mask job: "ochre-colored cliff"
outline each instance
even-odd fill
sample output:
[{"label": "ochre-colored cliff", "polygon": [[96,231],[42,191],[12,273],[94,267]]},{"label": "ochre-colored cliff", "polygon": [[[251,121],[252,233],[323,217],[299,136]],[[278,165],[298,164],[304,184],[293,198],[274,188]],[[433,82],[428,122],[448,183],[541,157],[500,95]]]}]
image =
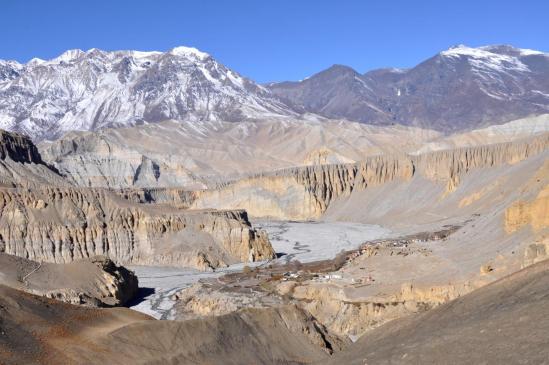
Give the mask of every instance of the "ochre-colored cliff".
[{"label": "ochre-colored cliff", "polygon": [[517,201],[505,211],[505,229],[508,233],[512,233],[520,229],[525,226],[529,225],[536,231],[549,227],[549,184],[531,201]]},{"label": "ochre-colored cliff", "polygon": [[[142,201],[151,201],[150,195],[160,200],[162,193],[140,191],[140,193],[122,192],[118,194],[102,188],[79,188],[72,186],[70,180],[51,167],[44,163],[35,145],[26,137],[13,133],[0,131],[0,251],[32,260],[56,263],[64,263],[103,254],[119,263],[131,264],[174,265],[206,269],[224,266],[233,263],[269,259],[275,255],[266,235],[253,229],[248,221],[246,212],[238,210],[230,211],[186,211],[168,205],[138,204]],[[154,167],[148,161],[142,160],[141,175],[154,175]],[[98,149],[110,147],[106,145]]]},{"label": "ochre-colored cliff", "polygon": [[242,211],[184,211],[169,207],[146,206],[129,202],[103,189],[69,188],[47,188],[40,189],[0,189],[0,251],[34,260],[61,263],[99,255],[105,255],[120,263],[187,266],[203,269],[224,266],[235,262],[263,260],[274,257],[273,249],[265,235],[253,229],[248,222],[246,213]]},{"label": "ochre-colored cliff", "polygon": [[504,164],[513,164],[540,153],[549,147],[549,134],[540,137],[520,142],[506,143],[435,152],[412,156],[406,155],[384,156],[371,157],[360,163],[350,164],[322,165],[299,167],[255,175],[223,184],[211,189],[198,191],[193,194],[186,195],[185,203],[194,208],[243,209],[247,210],[251,216],[301,220],[319,218],[333,201],[338,198],[360,190],[394,181],[406,181],[417,175],[445,185],[446,195],[452,193],[459,184],[463,175],[476,169],[500,166]]}]

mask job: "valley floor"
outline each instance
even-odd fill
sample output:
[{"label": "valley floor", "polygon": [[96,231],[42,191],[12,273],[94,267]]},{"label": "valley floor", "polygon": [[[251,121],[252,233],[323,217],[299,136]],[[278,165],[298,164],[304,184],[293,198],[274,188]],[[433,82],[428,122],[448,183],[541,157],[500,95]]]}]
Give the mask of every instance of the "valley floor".
[{"label": "valley floor", "polygon": [[[311,262],[329,259],[333,259],[339,252],[355,249],[363,242],[385,237],[391,232],[381,226],[357,223],[312,221],[308,222],[274,221],[262,220],[253,223],[255,227],[267,231],[272,245],[276,252],[278,257],[274,262],[279,263],[288,263],[293,260],[297,260],[301,262]],[[132,309],[145,313],[159,319],[175,319],[172,310],[177,301],[172,296],[202,279],[216,278],[222,275],[242,271],[245,266],[257,266],[265,263],[259,262],[246,264],[237,264],[211,272],[206,272],[190,269],[150,266],[135,266],[131,267],[138,277],[141,289],[138,297],[129,305]]]}]

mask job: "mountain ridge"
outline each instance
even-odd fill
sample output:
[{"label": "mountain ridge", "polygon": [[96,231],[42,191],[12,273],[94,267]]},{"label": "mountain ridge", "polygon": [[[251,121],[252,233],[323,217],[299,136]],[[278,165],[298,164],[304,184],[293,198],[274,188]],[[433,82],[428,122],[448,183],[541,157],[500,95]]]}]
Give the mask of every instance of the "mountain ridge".
[{"label": "mountain ridge", "polygon": [[176,47],[166,52],[125,50],[121,51],[104,51],[94,48],[87,51],[71,49],[50,60],[33,59],[26,63],[0,60],[0,128],[30,135],[34,140],[55,139],[72,130],[96,130],[108,127],[131,126],[168,120],[191,121],[234,121],[291,118],[299,120],[312,114],[313,118],[344,119],[374,125],[404,125],[451,133],[474,129],[549,112],[549,54],[539,51],[517,48],[507,45],[494,45],[474,48],[459,45],[443,51],[409,69],[384,68],[361,73],[346,65],[335,65],[301,81],[291,81],[261,85],[224,66],[208,54],[191,47]]},{"label": "mountain ridge", "polygon": [[293,82],[271,83],[266,86],[284,100],[288,100],[309,113],[317,113],[328,118],[342,118],[377,125],[400,124],[432,129],[448,133],[473,129],[506,122],[512,120],[545,113],[549,108],[549,54],[543,52],[503,45],[486,46],[474,48],[459,45],[440,52],[411,68],[405,69],[385,68],[372,70],[362,74],[351,68],[334,65],[301,81]]},{"label": "mountain ridge", "polygon": [[245,120],[268,116],[296,116],[293,111],[273,97],[267,89],[225,67],[209,55],[194,48],[177,47],[165,52],[115,51],[103,51],[95,48],[87,51],[69,50],[51,60],[34,59],[25,64],[9,61],[0,61],[0,128],[30,134],[35,140],[55,138],[70,130],[93,130],[113,126],[126,126],[171,119],[184,120]]}]

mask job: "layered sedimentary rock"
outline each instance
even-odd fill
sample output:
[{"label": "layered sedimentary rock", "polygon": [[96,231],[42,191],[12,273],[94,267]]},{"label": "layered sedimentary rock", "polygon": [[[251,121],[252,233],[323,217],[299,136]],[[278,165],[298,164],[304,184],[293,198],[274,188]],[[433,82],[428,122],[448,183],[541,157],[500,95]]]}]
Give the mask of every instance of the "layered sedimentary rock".
[{"label": "layered sedimentary rock", "polygon": [[335,199],[346,196],[354,192],[396,181],[406,181],[415,176],[420,176],[443,186],[445,190],[441,198],[455,190],[463,175],[480,168],[489,168],[518,162],[540,153],[549,147],[549,134],[540,137],[520,142],[499,144],[435,152],[419,155],[378,156],[369,158],[362,162],[353,164],[320,165],[287,169],[274,172],[256,175],[222,184],[215,188],[196,192],[192,208],[237,208],[246,209],[252,216],[302,220],[319,218]]},{"label": "layered sedimentary rock", "polygon": [[342,335],[359,336],[390,321],[416,313],[424,312],[461,296],[475,288],[468,283],[456,285],[452,284],[431,286],[417,287],[409,283],[404,283],[400,290],[384,295],[377,295],[366,298],[358,298],[353,300],[341,293],[341,288],[310,285],[295,286],[292,291],[293,298],[299,301],[300,305],[333,332]]},{"label": "layered sedimentary rock", "polygon": [[236,262],[262,260],[272,258],[274,253],[266,236],[252,228],[244,211],[184,211],[169,207],[147,206],[131,203],[106,190],[78,188],[47,188],[39,189],[0,189],[0,251],[36,260],[61,263],[103,254],[120,263],[170,265],[194,267],[205,269],[223,266]]},{"label": "layered sedimentary rock", "polygon": [[23,186],[29,188],[47,184],[55,184],[61,186],[67,186],[69,185],[57,171],[44,163],[36,147],[28,137],[15,133],[9,133],[0,129],[0,186],[5,187]]},{"label": "layered sedimentary rock", "polygon": [[194,191],[187,190],[180,188],[139,188],[141,189],[132,188],[128,189],[114,190],[122,197],[136,203],[143,203],[166,204],[184,209],[188,209],[196,199],[197,193]]},{"label": "layered sedimentary rock", "polygon": [[[544,208],[545,191],[549,178],[547,161],[549,153],[535,140],[520,146],[498,145],[470,150],[447,151],[410,158],[414,164],[398,177],[384,180],[374,179],[384,174],[376,172],[367,184],[358,185],[352,178],[336,178],[340,183],[334,195],[324,195],[330,203],[322,218],[351,220],[380,224],[398,232],[406,232],[406,236],[366,243],[342,268],[330,274],[304,275],[301,269],[267,279],[267,285],[274,286],[272,293],[236,291],[212,294],[212,286],[199,284],[180,293],[179,311],[185,316],[231,311],[242,305],[266,307],[277,300],[296,302],[334,333],[357,336],[396,319],[434,308],[531,264],[547,259],[547,228],[542,224],[548,216]],[[518,210],[519,225],[509,232],[510,215],[506,211]],[[311,183],[309,190],[314,191],[312,187],[323,187],[321,183]],[[456,181],[455,189],[449,190],[448,183]],[[322,177],[328,179],[338,174],[328,174]],[[522,209],[512,208],[519,202]],[[319,181],[312,177],[306,182]],[[318,197],[325,191],[319,188]],[[385,174],[393,175],[393,168]]]},{"label": "layered sedimentary rock", "polygon": [[[358,336],[389,321],[431,309],[463,295],[476,288],[476,283],[467,281],[459,283],[445,283],[434,280],[428,281],[419,273],[427,271],[428,266],[435,270],[444,270],[443,266],[435,267],[440,257],[435,257],[423,247],[406,247],[397,243],[407,239],[388,240],[382,244],[369,244],[348,259],[338,264],[336,259],[331,262],[289,265],[284,267],[252,271],[238,276],[227,275],[214,281],[204,281],[182,290],[173,296],[176,302],[174,317],[179,320],[231,313],[244,308],[267,308],[287,303],[293,303],[311,314],[332,332],[344,336]],[[342,266],[338,270],[335,265]]]},{"label": "layered sedimentary rock", "polygon": [[123,305],[133,298],[138,288],[138,281],[133,272],[115,264],[106,257],[98,256],[86,259],[78,260],[68,264],[61,264],[43,263],[1,253],[0,258],[0,283],[23,291],[73,304],[79,304],[89,306],[112,306]]},{"label": "layered sedimentary rock", "polygon": [[87,132],[80,133],[70,133],[62,139],[52,142],[44,142],[41,146],[41,151],[45,159],[58,168],[60,172],[66,176],[73,185],[84,187],[122,188],[137,187],[172,187],[183,186],[199,188],[204,186],[185,166],[185,160],[165,155],[156,158],[154,154],[145,154],[124,144],[119,144],[104,135]]},{"label": "layered sedimentary rock", "polygon": [[[439,136],[436,132],[414,128],[392,127],[375,127],[343,121],[321,120],[313,118],[301,120],[290,118],[268,118],[260,121],[216,122],[171,121],[127,128],[105,129],[94,132],[72,132],[55,141],[40,143],[39,147],[44,159],[69,176],[75,185],[82,186],[120,188],[165,188],[174,187],[190,189],[203,188],[219,180],[257,173],[266,169],[274,170],[312,164],[337,163],[347,163],[361,160],[368,156],[390,153],[415,151],[425,143]],[[149,165],[154,168],[139,168],[144,161]]]},{"label": "layered sedimentary rock", "polygon": [[413,157],[414,163],[418,172],[431,179],[447,182],[447,188],[449,192],[454,191],[460,181],[460,177],[464,174],[475,169],[499,166],[506,164],[515,164],[526,159],[542,152],[549,148],[549,133],[538,137],[521,141],[455,149],[451,150],[422,154]]},{"label": "layered sedimentary rock", "polygon": [[28,137],[20,134],[7,132],[0,129],[0,159],[5,160],[3,159],[9,158],[16,162],[41,164],[43,162],[37,148]]},{"label": "layered sedimentary rock", "polygon": [[[138,204],[142,198],[133,195],[124,200],[117,194],[101,188],[75,188],[57,171],[43,162],[35,146],[28,138],[15,134],[4,132],[0,135],[0,238],[0,251],[33,260],[60,263],[101,255],[107,256],[119,263],[174,265],[209,269],[228,265],[237,262],[262,260],[272,258],[274,254],[266,235],[251,228],[245,211],[184,211],[174,207]],[[155,163],[142,157],[134,177],[140,180],[155,177]]]}]

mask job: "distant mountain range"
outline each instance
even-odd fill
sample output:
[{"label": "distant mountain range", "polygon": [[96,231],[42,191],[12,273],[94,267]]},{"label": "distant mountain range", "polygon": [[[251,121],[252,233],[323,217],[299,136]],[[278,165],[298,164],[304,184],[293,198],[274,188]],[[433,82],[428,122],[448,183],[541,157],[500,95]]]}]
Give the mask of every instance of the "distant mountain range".
[{"label": "distant mountain range", "polygon": [[92,130],[112,126],[123,126],[168,120],[213,120],[236,121],[280,115],[297,115],[265,88],[241,76],[217,62],[210,56],[193,48],[177,47],[165,53],[155,52],[121,51],[107,52],[96,49],[87,51],[71,50],[54,59],[48,61],[34,59],[24,65],[11,61],[0,61],[0,128],[26,133],[36,139],[53,138],[72,130]]},{"label": "distant mountain range", "polygon": [[361,74],[349,67],[337,65],[299,82],[286,82],[269,84],[269,89],[292,107],[331,118],[342,118],[371,124],[386,125],[391,123],[415,126],[446,132],[461,131],[501,123],[515,119],[549,112],[549,54],[531,50],[519,49],[508,46],[492,46],[476,48],[457,46],[442,52],[410,69],[380,69]]},{"label": "distant mountain range", "polygon": [[128,126],[167,120],[196,121],[252,121],[282,117],[298,119],[306,112],[332,119],[345,119],[376,125],[402,124],[448,132],[461,131],[505,122],[527,116],[549,113],[549,54],[506,46],[492,46],[476,48],[458,46],[442,52],[411,69],[380,69],[361,74],[349,67],[336,65],[303,81],[274,83],[263,86],[243,77],[219,63],[209,55],[192,48],[178,47],[166,52],[71,50],[50,61],[34,59],[25,64],[9,61],[0,61],[0,128],[26,133],[36,140],[56,138],[70,130],[94,130],[111,126]]}]

